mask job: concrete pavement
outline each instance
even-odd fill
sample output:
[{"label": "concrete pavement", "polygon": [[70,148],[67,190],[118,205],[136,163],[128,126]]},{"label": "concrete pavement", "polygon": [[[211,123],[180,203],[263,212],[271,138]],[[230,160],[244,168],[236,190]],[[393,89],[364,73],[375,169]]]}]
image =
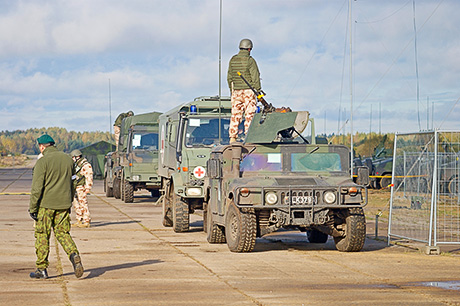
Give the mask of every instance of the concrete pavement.
[{"label": "concrete pavement", "polygon": [[397,246],[388,247],[386,243],[368,239],[361,253],[341,253],[336,251],[331,238],[325,245],[308,243],[304,234],[294,231],[283,231],[258,240],[254,252],[238,254],[230,252],[226,245],[208,245],[199,214],[191,218],[192,231],[188,233],[177,234],[161,225],[161,209],[148,194],[136,193],[134,203],[126,204],[120,200],[104,197],[102,181],[96,181],[93,192],[88,198],[93,221],[90,229],[77,228],[70,231],[80,250],[85,271],[81,279],[75,278],[71,264],[61,247],[53,240],[51,244],[49,280],[34,280],[29,278],[29,273],[35,270],[33,222],[27,212],[32,172],[30,168],[3,169],[0,173],[0,305],[250,305],[388,305],[460,305],[460,258],[456,255],[427,256],[420,252]]}]

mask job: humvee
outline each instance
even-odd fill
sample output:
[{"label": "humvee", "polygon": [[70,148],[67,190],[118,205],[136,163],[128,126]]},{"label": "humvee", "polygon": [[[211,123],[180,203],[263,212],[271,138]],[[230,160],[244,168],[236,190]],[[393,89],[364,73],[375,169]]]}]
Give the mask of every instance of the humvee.
[{"label": "humvee", "polygon": [[149,190],[153,197],[159,197],[160,179],[157,173],[158,161],[158,147],[159,135],[158,119],[161,113],[155,112],[151,112],[125,118],[122,123],[119,142],[118,151],[109,153],[107,156],[105,174],[105,186],[106,197],[115,196],[115,198],[120,198],[126,203],[131,203],[134,199],[134,192],[141,189]]},{"label": "humvee", "polygon": [[203,96],[178,106],[160,116],[160,156],[158,162],[158,173],[161,178],[161,186],[163,214],[163,226],[172,227],[175,232],[185,232],[189,230],[189,214],[198,209],[203,209],[203,203],[207,197],[204,179],[206,172],[206,162],[213,147],[217,145],[229,143],[228,131],[231,114],[231,104],[230,97],[217,97]]},{"label": "humvee", "polygon": [[309,116],[308,112],[293,112],[289,113],[270,113],[261,121],[262,114],[256,114],[251,124],[245,143],[237,143],[214,147],[207,165],[208,172],[207,176],[208,194],[205,225],[208,243],[227,243],[229,249],[234,252],[249,252],[253,250],[257,238],[282,228],[295,228],[307,233],[308,240],[313,243],[325,243],[331,235],[338,251],[360,251],[364,244],[366,229],[363,207],[367,204],[367,195],[368,171],[365,166],[358,169],[358,184],[353,182],[349,170],[350,149],[342,145],[306,143],[304,138],[294,138],[296,131],[300,135],[302,128],[295,128],[296,125],[306,125]]}]

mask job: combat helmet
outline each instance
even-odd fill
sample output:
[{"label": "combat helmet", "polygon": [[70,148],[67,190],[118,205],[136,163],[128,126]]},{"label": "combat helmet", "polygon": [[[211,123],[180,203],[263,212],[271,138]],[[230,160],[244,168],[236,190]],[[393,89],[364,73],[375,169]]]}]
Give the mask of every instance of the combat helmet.
[{"label": "combat helmet", "polygon": [[134,115],[133,110],[132,112],[131,110],[127,112],[128,117],[129,116],[133,116]]},{"label": "combat helmet", "polygon": [[242,49],[251,49],[253,48],[253,44],[251,40],[249,39],[243,39],[240,41],[239,48]]},{"label": "combat helmet", "polygon": [[82,152],[80,150],[76,149],[72,151],[70,155],[72,156],[70,157],[77,157],[82,156]]}]

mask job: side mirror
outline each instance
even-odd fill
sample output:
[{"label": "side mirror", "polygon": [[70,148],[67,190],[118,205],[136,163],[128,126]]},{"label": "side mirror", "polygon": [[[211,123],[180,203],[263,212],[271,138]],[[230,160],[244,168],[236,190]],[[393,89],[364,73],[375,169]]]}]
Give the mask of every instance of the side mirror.
[{"label": "side mirror", "polygon": [[360,166],[359,168],[358,166],[357,183],[359,185],[368,186],[369,184],[369,170],[368,168],[364,166]]}]

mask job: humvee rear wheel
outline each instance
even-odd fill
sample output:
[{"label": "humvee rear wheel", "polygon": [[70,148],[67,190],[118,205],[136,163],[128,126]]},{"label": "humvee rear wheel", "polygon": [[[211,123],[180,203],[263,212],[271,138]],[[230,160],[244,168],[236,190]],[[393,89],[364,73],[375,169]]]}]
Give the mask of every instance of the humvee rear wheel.
[{"label": "humvee rear wheel", "polygon": [[125,181],[124,184],[123,192],[124,196],[124,199],[123,199],[125,203],[132,203],[134,199],[134,188],[132,184],[127,181]]},{"label": "humvee rear wheel", "polygon": [[172,185],[164,181],[163,186],[165,190],[162,203],[162,212],[163,220],[162,222],[163,226],[168,227],[172,227],[173,225],[172,201],[172,193],[174,189]]},{"label": "humvee rear wheel", "polygon": [[[391,183],[391,177],[382,177],[380,181],[380,185],[382,189],[387,188]],[[384,175],[388,175],[390,174],[386,174]]]},{"label": "humvee rear wheel", "polygon": [[344,252],[358,252],[363,248],[365,240],[366,228],[365,218],[364,213],[362,208],[350,208],[346,214],[345,223],[341,225],[344,236],[340,237],[334,237],[334,239],[337,250]]},{"label": "humvee rear wheel", "polygon": [[243,213],[231,202],[228,209],[226,216],[225,231],[225,236],[227,243],[228,248],[233,252],[251,252],[255,245],[256,236],[257,232],[257,225],[256,216],[254,212]]},{"label": "humvee rear wheel", "polygon": [[187,232],[189,229],[189,211],[188,204],[178,199],[173,204],[173,228],[174,232],[178,233],[183,232]]},{"label": "humvee rear wheel", "polygon": [[306,235],[307,233],[307,237],[310,243],[326,243],[328,239],[328,235],[320,231],[314,229],[312,230],[307,230]]},{"label": "humvee rear wheel", "polygon": [[207,206],[206,215],[206,225],[207,241],[212,244],[226,243],[226,239],[223,227],[218,225],[213,222],[211,207],[211,206],[208,202]]},{"label": "humvee rear wheel", "polygon": [[108,181],[106,177],[104,180],[104,182],[106,197],[113,197],[113,188],[110,188],[108,185]]},{"label": "humvee rear wheel", "polygon": [[113,192],[114,196],[116,199],[120,199],[121,195],[120,190],[120,179],[118,178],[114,178],[113,181]]}]

